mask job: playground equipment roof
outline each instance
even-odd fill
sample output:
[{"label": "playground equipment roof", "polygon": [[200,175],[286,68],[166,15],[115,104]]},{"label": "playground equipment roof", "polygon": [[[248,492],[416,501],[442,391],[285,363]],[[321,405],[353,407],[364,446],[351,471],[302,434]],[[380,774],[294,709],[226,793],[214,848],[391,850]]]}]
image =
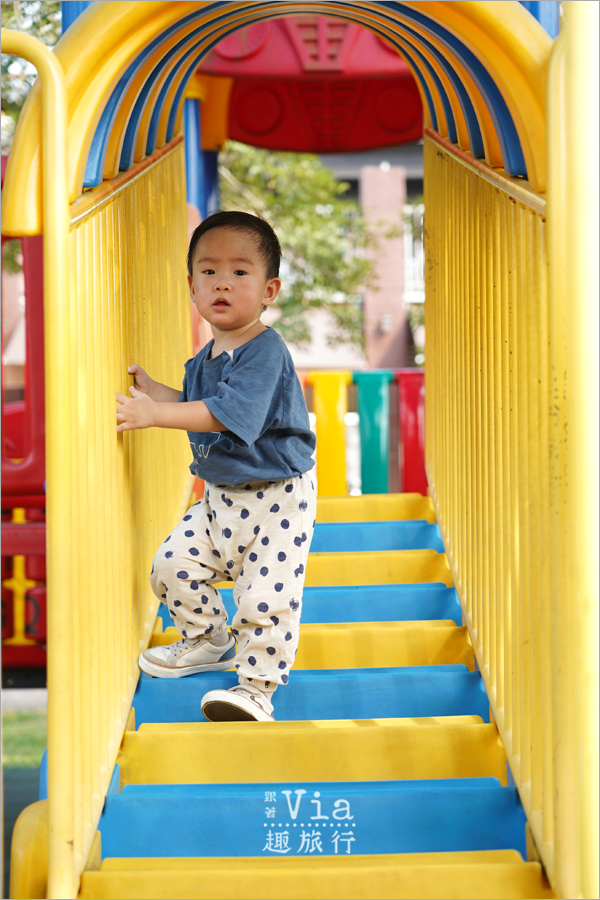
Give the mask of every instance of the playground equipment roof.
[{"label": "playground equipment roof", "polygon": [[418,89],[407,63],[388,42],[371,31],[346,20],[316,15],[309,15],[258,22],[227,35],[203,60],[197,72],[233,78],[226,131],[231,138],[263,148],[323,153],[335,151],[352,152],[395,145],[418,140],[422,134],[423,111]]},{"label": "playground equipment roof", "polygon": [[[72,24],[54,49],[65,73],[68,105],[68,164],[70,201],[78,199],[85,188],[102,184],[164,147],[181,132],[183,99],[201,61],[222,39],[243,26],[289,15],[315,14],[331,16],[370,28],[400,53],[414,75],[423,105],[424,124],[466,152],[511,176],[526,178],[536,191],[545,191],[545,74],[553,39],[517,0],[499,1],[423,0],[301,3],[294,0],[246,0],[242,2],[112,2],[97,0]],[[40,99],[36,84],[23,111],[8,165],[14,169],[4,196],[3,229],[6,234],[35,234],[41,231],[40,144]]]}]

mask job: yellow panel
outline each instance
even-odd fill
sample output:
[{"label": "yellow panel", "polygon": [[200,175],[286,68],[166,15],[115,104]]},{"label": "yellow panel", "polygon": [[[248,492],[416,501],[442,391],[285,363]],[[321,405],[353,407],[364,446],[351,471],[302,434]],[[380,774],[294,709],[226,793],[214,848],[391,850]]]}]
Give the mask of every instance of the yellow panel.
[{"label": "yellow panel", "polygon": [[[64,420],[59,437],[49,446],[48,486],[56,501],[48,510],[48,529],[58,544],[49,559],[49,615],[54,643],[61,651],[49,654],[49,792],[53,825],[50,838],[67,847],[76,878],[88,858],[138,675],[137,656],[147,643],[155,620],[157,602],[149,587],[149,574],[154,551],[185,509],[189,447],[185,433],[151,430],[116,436],[115,393],[132,383],[126,367],[136,360],[162,382],[180,384],[183,362],[191,353],[189,302],[185,277],[186,231],[183,145],[163,156],[78,217],[70,233],[70,304],[58,319],[60,363],[58,382],[47,377],[47,411],[57,407]],[[57,854],[50,854],[50,877],[64,878]],[[47,314],[59,312],[50,305]],[[51,896],[61,895],[51,886]]]},{"label": "yellow panel", "polygon": [[376,551],[357,554],[341,553],[310,553],[307,565],[306,586],[365,584],[440,582],[452,587],[452,577],[445,555],[432,550],[406,550],[402,551]]},{"label": "yellow panel", "polygon": [[317,447],[316,468],[318,493],[333,496],[342,496],[347,494],[346,469],[345,415],[347,411],[347,388],[352,382],[352,373],[348,371],[309,371],[307,381],[313,388],[313,407],[316,417],[316,427]]},{"label": "yellow panel", "polygon": [[[570,173],[582,172],[581,164],[570,164],[567,150],[575,125],[568,126],[565,76],[566,31],[556,42],[550,74],[551,118],[550,190],[547,207],[538,195],[470,164],[429,135],[425,143],[425,201],[428,211],[426,255],[437,262],[427,273],[426,325],[428,340],[426,428],[426,455],[430,487],[449,560],[492,707],[538,850],[560,896],[596,896],[597,840],[592,838],[586,851],[581,846],[597,822],[597,792],[588,788],[597,771],[597,728],[591,741],[581,711],[594,695],[589,686],[597,684],[597,659],[585,669],[576,630],[597,641],[595,604],[583,605],[577,579],[586,567],[581,553],[589,534],[579,531],[584,504],[590,504],[590,474],[578,498],[574,492],[589,445],[575,436],[576,408],[573,363],[591,357],[581,351],[582,331],[590,332],[588,316],[577,341],[573,341],[575,281],[585,262],[576,263],[576,227],[589,194],[588,181],[571,208]],[[595,873],[585,893],[581,885],[584,870]],[[586,422],[595,404],[580,400]],[[582,378],[582,397],[591,381]],[[586,304],[593,292],[583,287]],[[568,8],[587,9],[587,3]]]},{"label": "yellow panel", "polygon": [[[449,587],[453,584],[452,576],[445,553],[438,553],[432,549],[420,550],[382,551],[368,551],[357,554],[351,553],[309,553],[305,586],[362,585],[377,584],[442,583]],[[220,582],[214,585],[219,589],[230,587],[232,582]]]},{"label": "yellow panel", "polygon": [[[345,731],[352,728],[371,726],[394,728],[434,727],[474,725],[484,724],[482,718],[476,715],[467,715],[463,716],[450,716],[402,718],[391,718],[360,720],[316,720],[308,723],[317,728],[336,729]],[[152,732],[163,733],[168,730],[170,734],[195,733],[206,726],[206,722],[180,722],[178,723],[143,723],[143,730],[145,734]],[[300,723],[294,721],[280,723],[280,725],[294,727]]]},{"label": "yellow panel", "polygon": [[101,871],[84,874],[80,897],[95,900],[106,898],[141,898],[209,898],[213,900],[256,900],[258,883],[262,900],[338,900],[379,898],[383,900],[438,900],[442,897],[452,900],[496,900],[500,898],[535,898],[549,900],[555,896],[549,888],[539,864],[519,862],[519,856],[508,851],[488,851],[477,857],[475,853],[437,854],[432,853],[376,856],[259,859],[253,858],[129,860],[125,859],[108,859],[103,862]]},{"label": "yellow panel", "polygon": [[417,493],[407,494],[375,494],[341,498],[322,496],[317,499],[317,521],[321,523],[332,522],[354,522],[392,520],[425,520],[430,523],[435,523],[435,514],[432,499]]},{"label": "yellow panel", "polygon": [[202,104],[201,135],[202,150],[220,150],[228,136],[228,122],[230,94],[233,88],[234,79],[203,75],[198,78],[208,94]]},{"label": "yellow panel", "polygon": [[[301,624],[299,646],[294,665],[295,669],[326,669],[392,666],[406,666],[464,664],[470,669],[474,669],[474,655],[466,627],[458,627],[453,623],[439,620],[424,622],[344,623],[322,625],[318,624]],[[171,644],[182,636],[172,627],[167,627],[163,633],[153,635],[150,646]]]},{"label": "yellow panel", "polygon": [[19,815],[14,825],[11,848],[10,869],[10,898],[47,898],[48,852],[48,802],[44,800],[36,802],[26,807]]},{"label": "yellow panel", "polygon": [[[119,758],[122,784],[198,783],[198,758],[218,759],[220,763],[214,774],[214,783],[245,782],[389,780],[494,776],[506,785],[505,755],[495,726],[483,724],[446,725],[399,725],[390,720],[383,720],[379,723],[366,720],[359,722],[290,722],[203,724],[173,731],[168,725],[141,726],[137,732],[125,732]],[[178,765],[173,767],[173,750],[176,740]],[[245,749],[240,760],[240,746]]]}]

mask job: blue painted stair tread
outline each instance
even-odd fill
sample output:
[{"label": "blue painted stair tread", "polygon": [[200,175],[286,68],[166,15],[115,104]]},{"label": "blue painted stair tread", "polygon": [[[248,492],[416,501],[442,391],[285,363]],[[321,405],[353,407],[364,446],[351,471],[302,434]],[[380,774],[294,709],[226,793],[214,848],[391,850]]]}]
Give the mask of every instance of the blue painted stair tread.
[{"label": "blue painted stair tread", "polygon": [[[456,590],[439,583],[417,584],[387,584],[374,586],[368,585],[305,587],[303,594],[302,623],[307,624],[350,622],[452,620],[459,626],[463,625],[460,603]],[[221,591],[230,624],[236,611],[232,588]],[[170,627],[172,623],[167,607],[161,603],[158,613],[165,627]]]},{"label": "blue painted stair tread", "polygon": [[424,520],[404,520],[402,521],[367,522],[317,523],[311,545],[311,552],[353,552],[399,550],[433,549],[441,553],[445,552],[439,527]]},{"label": "blue painted stair tread", "polygon": [[[489,704],[481,676],[461,665],[326,670],[322,671],[304,670],[293,671],[288,685],[279,688],[274,696],[275,716],[278,721],[311,721],[321,719],[358,719],[477,715],[489,723]],[[237,674],[233,671],[200,673],[177,679],[162,679],[141,675],[133,701],[137,729],[141,723],[190,722],[206,721],[200,710],[200,701],[205,692],[218,688],[229,688],[237,683]]]},{"label": "blue painted stair tread", "polygon": [[[498,849],[514,849],[525,855],[525,817],[516,789],[495,786],[448,786],[445,782],[428,787],[400,782],[229,785],[194,786],[186,793],[124,790],[120,795],[108,795],[99,826],[103,857],[165,857],[278,856],[382,854]],[[215,761],[198,760],[199,768],[210,770]]]}]

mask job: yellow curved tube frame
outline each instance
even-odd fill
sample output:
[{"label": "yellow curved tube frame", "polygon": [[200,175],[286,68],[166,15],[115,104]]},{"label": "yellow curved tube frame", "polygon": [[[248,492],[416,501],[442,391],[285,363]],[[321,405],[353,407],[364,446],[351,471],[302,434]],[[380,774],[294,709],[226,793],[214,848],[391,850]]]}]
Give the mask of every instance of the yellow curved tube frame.
[{"label": "yellow curved tube frame", "polygon": [[[48,524],[47,540],[48,642],[53,647],[70,646],[73,640],[72,623],[52,598],[58,596],[69,581],[71,566],[69,542],[63,536],[69,532],[68,523],[73,502],[68,471],[70,467],[60,437],[69,430],[70,403],[64,401],[72,387],[72,374],[68,369],[69,356],[64,345],[69,330],[60,324],[69,318],[69,210],[67,198],[67,112],[65,80],[59,60],[45,45],[30,36],[2,29],[2,51],[20,56],[33,64],[40,75],[41,133],[35,128],[43,163],[44,293],[46,431],[47,508]],[[73,828],[63,820],[73,801],[72,759],[53,748],[58,737],[54,722],[62,700],[61,689],[69,678],[66,657],[60,651],[49,655],[48,664],[49,705],[48,710],[49,781],[63,785],[63,795],[50,795],[48,802],[50,826],[49,845],[54,874],[60,882],[72,885],[75,894],[72,847],[68,838]],[[12,178],[12,153],[5,179],[8,186]],[[58,832],[53,823],[63,823]]]},{"label": "yellow curved tube frame", "polygon": [[[208,24],[223,12],[202,11],[208,0],[196,2],[110,2],[98,0],[72,25],[53,52],[65,72],[68,109],[68,151],[69,197],[71,202],[81,195],[86,162],[95,130],[103,110],[117,82],[142,49],[171,26],[191,13],[199,13],[195,25]],[[429,0],[425,3],[408,0],[402,5],[417,9],[429,18],[443,24],[471,49],[491,73],[508,106],[520,137],[532,187],[538,191],[545,191],[545,129],[544,96],[546,69],[552,42],[541,26],[514,0],[469,0]],[[20,160],[5,194],[4,233],[21,235],[41,232],[40,154],[38,137],[39,91],[34,85],[15,136],[14,155]],[[403,33],[403,15],[399,11],[393,24],[374,3],[323,2],[311,4],[311,12],[343,16],[388,33],[402,48],[409,64],[420,69],[431,90],[442,124],[445,120],[441,101],[430,75],[410,51],[414,38]],[[421,27],[410,21],[411,28],[427,37],[455,68],[470,95],[482,129],[488,165],[499,165],[498,146],[491,120],[480,95],[453,54]],[[256,11],[257,0],[228,5],[226,17],[219,23],[218,31],[224,34],[231,25],[242,26],[272,10],[273,15],[306,13],[306,3],[261,5]],[[130,88],[115,121],[115,135],[111,137],[106,174],[114,177],[124,130],[144,78],[141,72]],[[443,79],[456,117],[461,147],[465,141],[462,112],[445,74]],[[141,158],[153,103],[148,103],[140,130],[136,158]],[[166,101],[159,126],[160,140],[164,141],[170,108]],[[179,73],[169,91],[170,101],[185,74]],[[202,41],[198,40],[198,55],[202,53]],[[158,85],[152,94],[153,102],[158,94]]]}]

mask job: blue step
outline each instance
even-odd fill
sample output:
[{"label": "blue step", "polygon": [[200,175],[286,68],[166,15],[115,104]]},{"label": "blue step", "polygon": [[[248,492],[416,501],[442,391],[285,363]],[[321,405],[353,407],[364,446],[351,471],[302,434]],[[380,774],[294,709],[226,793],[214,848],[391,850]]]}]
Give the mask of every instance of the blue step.
[{"label": "blue step", "polygon": [[[302,622],[306,624],[342,622],[412,621],[451,619],[459,626],[463,625],[460,603],[456,590],[437,583],[424,584],[336,586],[322,587],[305,587],[303,595]],[[229,621],[232,621],[236,608],[233,598],[233,589],[221,590]],[[167,628],[172,622],[167,607],[161,603],[158,614]]]},{"label": "blue step", "polygon": [[[278,721],[333,719],[407,718],[437,716],[477,715],[489,723],[489,704],[481,676],[478,672],[471,672],[461,665],[440,666],[328,670],[321,671],[305,670],[293,671],[288,685],[279,689],[274,696],[275,716]],[[141,674],[133,700],[136,727],[143,723],[206,721],[200,710],[200,701],[205,692],[218,688],[228,688],[237,683],[236,672],[206,672],[175,679],[160,679]]]},{"label": "blue step", "polygon": [[[383,854],[501,849],[514,849],[525,855],[525,817],[516,789],[494,785],[474,787],[442,782],[437,785],[396,781],[351,783],[178,785],[176,791],[147,786],[142,791],[125,788],[121,794],[108,794],[100,825],[103,857],[166,857],[277,856]],[[198,760],[207,775],[211,765],[218,767],[218,761]]]},{"label": "blue step", "polygon": [[402,521],[367,522],[317,523],[311,545],[311,552],[354,552],[400,550],[433,549],[441,553],[445,552],[439,527],[422,520],[404,520]]}]

